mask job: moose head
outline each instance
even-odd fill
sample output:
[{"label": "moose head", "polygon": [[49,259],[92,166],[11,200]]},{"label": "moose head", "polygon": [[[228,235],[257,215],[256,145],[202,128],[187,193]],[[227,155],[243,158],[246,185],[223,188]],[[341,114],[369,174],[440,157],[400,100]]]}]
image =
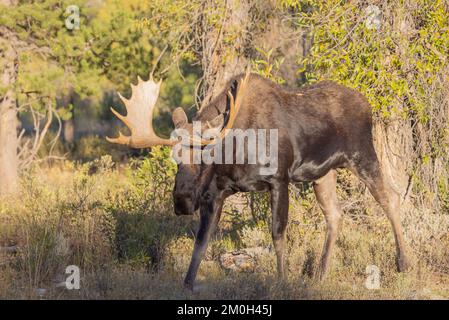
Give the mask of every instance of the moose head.
[{"label": "moose head", "polygon": [[[132,135],[126,136],[119,132],[119,137],[115,138],[106,137],[109,142],[124,145],[138,149],[152,147],[157,145],[174,147],[178,144],[179,148],[201,148],[223,138],[233,125],[240,107],[242,93],[245,89],[249,78],[249,72],[246,77],[242,79],[239,88],[240,93],[228,91],[228,96],[230,103],[226,115],[222,113],[205,123],[203,129],[217,132],[213,139],[204,139],[202,133],[194,136],[193,124],[188,122],[187,115],[181,107],[176,108],[172,113],[172,120],[175,127],[175,132],[182,132],[178,136],[188,136],[188,144],[183,144],[176,138],[167,139],[159,137],[154,131],[152,122],[154,110],[160,92],[161,81],[155,82],[151,75],[148,81],[143,81],[139,76],[137,85],[131,84],[132,94],[130,100],[117,93],[127,109],[127,116],[122,115],[112,108],[111,110],[129,129]],[[175,180],[175,184],[173,192],[174,210],[176,215],[191,215],[198,209],[200,197],[205,190],[211,176],[207,166],[196,163],[190,159],[184,163],[178,163],[178,169]],[[225,115],[228,120],[224,124]]]}]

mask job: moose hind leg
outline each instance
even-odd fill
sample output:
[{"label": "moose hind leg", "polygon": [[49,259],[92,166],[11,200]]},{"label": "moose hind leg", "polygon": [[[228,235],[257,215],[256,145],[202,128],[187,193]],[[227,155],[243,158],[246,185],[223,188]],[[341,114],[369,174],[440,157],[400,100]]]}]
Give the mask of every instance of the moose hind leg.
[{"label": "moose hind leg", "polygon": [[288,184],[273,187],[270,192],[271,198],[272,220],[272,237],[274,245],[277,258],[277,265],[278,275],[281,279],[285,279],[285,260],[284,253],[285,249],[286,231],[288,220],[289,197],[288,190]]},{"label": "moose hind leg", "polygon": [[342,215],[342,211],[338,202],[336,191],[337,174],[335,170],[331,170],[324,176],[313,183],[313,186],[316,198],[324,214],[327,226],[326,236],[323,248],[321,260],[318,275],[321,280],[325,277],[329,268],[332,253],[338,234],[338,232]]},{"label": "moose hind leg", "polygon": [[392,226],[395,240],[397,255],[397,265],[398,271],[403,272],[410,269],[410,265],[406,251],[406,245],[403,234],[400,218],[400,197],[383,175],[378,159],[373,150],[370,157],[368,157],[365,161],[361,161],[354,165],[351,169],[366,185],[375,199],[380,205],[386,214]]}]

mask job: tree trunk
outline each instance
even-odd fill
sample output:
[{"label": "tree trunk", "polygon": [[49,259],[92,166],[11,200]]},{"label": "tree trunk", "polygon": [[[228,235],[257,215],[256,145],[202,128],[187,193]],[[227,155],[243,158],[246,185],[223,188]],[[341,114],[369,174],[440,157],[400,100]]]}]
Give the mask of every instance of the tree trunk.
[{"label": "tree trunk", "polygon": [[16,103],[14,86],[17,78],[17,71],[18,55],[14,48],[15,36],[8,30],[1,27],[0,32],[0,59],[0,63],[4,69],[2,70],[0,85],[2,89],[0,99],[0,195],[15,192],[18,184],[18,137],[17,135],[18,123]]},{"label": "tree trunk", "polygon": [[17,116],[15,108],[7,105],[11,103],[6,103],[3,101],[0,108],[0,195],[16,192],[17,188],[18,182],[18,166],[17,149],[18,145],[17,134]]},{"label": "tree trunk", "polygon": [[[234,0],[226,1],[226,12],[224,18],[220,27],[208,25],[206,17],[202,27],[204,34],[202,48],[202,68],[204,73],[203,94],[202,106],[207,105],[215,96],[219,94],[228,80],[234,76],[244,71],[249,62],[244,53],[245,48],[248,36],[249,36],[250,20],[248,16],[250,8],[250,3]],[[231,45],[223,40],[225,36],[232,33],[236,38]],[[212,0],[207,3],[208,8],[214,7],[215,1]],[[223,60],[223,56],[226,52],[226,59]]]},{"label": "tree trunk", "polygon": [[[225,4],[225,12],[222,22],[218,25],[209,25],[207,17],[202,20],[201,31],[203,35],[201,48],[202,56],[202,67],[204,74],[203,80],[202,107],[209,102],[222,91],[229,79],[238,74],[246,71],[247,66],[251,63],[251,59],[257,58],[256,47],[267,51],[271,49],[278,58],[283,57],[284,61],[279,71],[280,76],[291,86],[296,86],[301,82],[297,75],[298,66],[296,62],[299,55],[307,53],[308,49],[302,34],[291,25],[282,22],[284,17],[281,13],[276,11],[275,4],[270,2],[262,3],[255,1],[249,1],[227,0]],[[255,16],[261,16],[260,12],[264,12],[267,18],[259,23],[266,26],[261,28],[258,22],[253,21]],[[216,5],[216,1],[209,0],[206,5],[209,10]]]},{"label": "tree trunk", "polygon": [[75,125],[74,114],[71,115],[73,116],[69,119],[64,121],[63,124],[63,136],[64,140],[67,144],[72,145],[75,141]]},{"label": "tree trunk", "polygon": [[[62,120],[62,137],[64,141],[70,148],[73,147],[75,140],[76,123],[75,122],[75,111],[73,107],[71,111],[73,115],[68,119]],[[60,97],[57,100],[57,107],[66,108],[70,105],[74,106],[75,94],[72,88],[68,85],[66,92],[62,92]]]}]

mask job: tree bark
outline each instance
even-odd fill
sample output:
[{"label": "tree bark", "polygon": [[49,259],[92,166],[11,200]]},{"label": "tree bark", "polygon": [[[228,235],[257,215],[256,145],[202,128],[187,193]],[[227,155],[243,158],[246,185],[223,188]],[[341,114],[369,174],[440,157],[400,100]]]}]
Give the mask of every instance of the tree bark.
[{"label": "tree bark", "polygon": [[67,144],[72,145],[75,141],[75,125],[74,114],[71,115],[73,116],[69,119],[64,121],[63,124],[63,136],[64,140]]},{"label": "tree bark", "polygon": [[[202,28],[204,32],[202,40],[202,67],[204,74],[203,93],[202,107],[208,104],[215,96],[219,94],[229,79],[238,74],[244,72],[249,62],[244,53],[248,38],[250,25],[250,20],[248,18],[251,2],[232,0],[225,2],[225,13],[222,22],[219,27],[209,25],[205,17]],[[231,45],[224,42],[224,37],[230,33],[234,34],[235,39]],[[206,6],[210,8],[215,5],[215,1],[212,0],[207,2]],[[222,58],[226,55],[225,59]]]},{"label": "tree bark", "polygon": [[[217,26],[208,24],[208,18],[204,18],[201,27],[202,38],[201,51],[203,78],[202,106],[204,106],[222,91],[229,79],[238,74],[245,72],[247,67],[257,55],[256,48],[268,50],[272,49],[276,56],[284,58],[279,73],[289,86],[296,86],[301,82],[297,75],[297,56],[307,54],[308,48],[302,34],[291,25],[282,22],[283,16],[277,11],[274,3],[268,2],[263,4],[256,1],[249,1],[227,0],[225,4],[225,10],[221,23]],[[254,15],[260,15],[261,10],[267,18],[261,21],[254,21]],[[210,0],[205,4],[208,10],[216,5],[216,1]],[[266,27],[259,27],[259,22]]]},{"label": "tree bark", "polygon": [[[75,129],[76,131],[75,124],[75,111],[73,108],[71,118],[67,119],[68,120],[63,120],[62,125],[62,131],[63,139],[68,145],[73,146],[75,139]],[[74,105],[74,92],[70,87],[67,94],[63,94],[62,97],[57,99],[58,107],[66,107],[71,104]]]},{"label": "tree bark", "polygon": [[[14,47],[15,37],[8,29],[0,28],[0,63],[3,68],[0,84],[2,89],[0,99],[0,195],[5,194],[12,193],[17,190],[18,180],[18,137],[17,133],[18,125],[17,111],[15,93],[14,89],[17,78],[18,55]],[[6,2],[7,5],[12,3]]]}]

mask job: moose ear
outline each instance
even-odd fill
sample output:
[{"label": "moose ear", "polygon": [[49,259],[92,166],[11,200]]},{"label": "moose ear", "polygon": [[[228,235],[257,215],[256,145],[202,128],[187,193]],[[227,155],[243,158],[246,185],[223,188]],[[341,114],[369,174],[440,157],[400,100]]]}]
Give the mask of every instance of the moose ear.
[{"label": "moose ear", "polygon": [[175,109],[172,114],[172,120],[174,124],[175,128],[181,128],[183,127],[188,123],[188,119],[186,114],[184,110],[180,107],[179,107]]}]

